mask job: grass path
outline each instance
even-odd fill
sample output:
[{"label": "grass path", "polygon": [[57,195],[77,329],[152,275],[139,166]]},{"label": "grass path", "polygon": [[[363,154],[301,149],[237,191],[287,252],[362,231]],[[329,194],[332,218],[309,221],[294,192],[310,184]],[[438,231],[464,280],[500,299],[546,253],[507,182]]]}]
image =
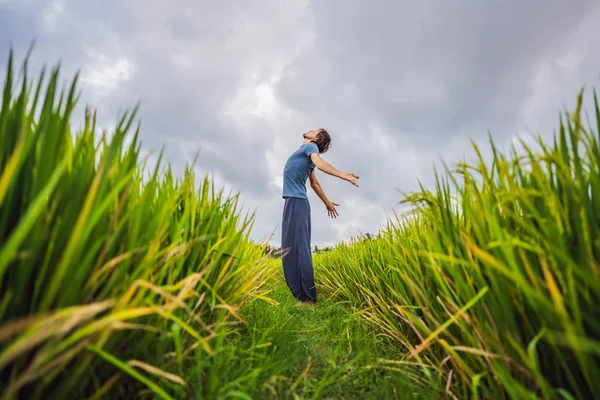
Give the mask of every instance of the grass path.
[{"label": "grass path", "polygon": [[[270,296],[280,304],[274,305],[258,300],[251,303],[242,310],[247,323],[226,339],[233,345],[227,347],[235,351],[215,355],[212,361],[218,363],[220,373],[228,376],[226,387],[213,388],[208,392],[221,394],[221,398],[284,399],[360,399],[433,398],[411,384],[404,372],[381,368],[378,359],[398,359],[401,355],[379,337],[344,303],[334,301],[329,297],[320,293],[319,302],[313,306],[297,307],[284,282],[280,282]],[[218,379],[209,379],[217,384]]]}]

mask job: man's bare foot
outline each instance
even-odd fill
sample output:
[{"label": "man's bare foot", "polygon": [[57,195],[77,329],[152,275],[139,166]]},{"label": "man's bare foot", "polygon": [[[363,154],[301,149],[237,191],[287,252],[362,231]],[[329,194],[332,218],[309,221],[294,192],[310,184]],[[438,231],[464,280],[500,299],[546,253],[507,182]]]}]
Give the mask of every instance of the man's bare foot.
[{"label": "man's bare foot", "polygon": [[312,301],[298,301],[296,304],[296,306],[308,306],[313,305],[316,303]]}]

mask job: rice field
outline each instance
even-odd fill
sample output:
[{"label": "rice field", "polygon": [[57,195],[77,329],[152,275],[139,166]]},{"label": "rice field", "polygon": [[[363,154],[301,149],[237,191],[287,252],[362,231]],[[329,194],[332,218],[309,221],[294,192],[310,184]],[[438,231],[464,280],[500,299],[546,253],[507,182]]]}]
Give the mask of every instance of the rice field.
[{"label": "rice field", "polygon": [[561,115],[553,143],[549,144],[539,138],[535,149],[522,142],[507,155],[499,152],[490,138],[493,160],[487,164],[475,145],[476,162],[455,164],[436,176],[436,187],[407,195],[403,201],[412,206],[411,211],[392,220],[374,239],[360,238],[337,247],[334,252],[318,254],[315,261],[322,285],[359,308],[363,318],[405,350],[407,355],[399,360],[385,360],[390,366],[414,365],[422,371],[413,378],[426,387],[432,379],[443,383],[444,394],[450,398],[575,399],[600,399],[600,190],[600,112],[595,91],[592,118],[583,118],[583,91],[578,96],[575,111]]},{"label": "rice field", "polygon": [[14,67],[11,53],[7,66],[0,115],[0,398],[171,399],[387,398],[444,399],[600,399],[600,178],[600,111],[595,93],[590,117],[582,109],[584,91],[579,94],[574,112],[561,114],[552,144],[539,139],[535,148],[524,143],[505,155],[489,140],[494,160],[486,161],[475,145],[476,163],[459,162],[437,174],[436,186],[405,195],[403,200],[412,210],[393,219],[374,237],[358,237],[314,256],[319,303],[314,307],[295,307],[282,276],[280,260],[267,255],[268,244],[251,241],[253,215],[244,213],[236,195],[225,195],[208,176],[196,178],[190,165],[182,176],[175,176],[162,159],[151,169],[142,155],[135,109],[123,115],[113,132],[98,132],[95,110],[86,109],[84,123],[76,129],[71,123],[77,100],[77,76],[64,88],[56,66],[33,79]]},{"label": "rice field", "polygon": [[[224,346],[222,336],[242,320],[237,308],[260,294],[268,270],[262,246],[249,241],[252,218],[240,212],[236,197],[225,197],[206,176],[198,188],[190,167],[182,177],[174,177],[169,168],[162,174],[159,164],[146,175],[133,113],[123,115],[114,131],[97,135],[95,112],[86,109],[84,125],[73,134],[69,121],[75,105],[76,77],[64,92],[59,85],[59,70],[54,68],[34,81],[25,76],[19,85],[9,59],[0,114],[0,364],[0,397],[42,399],[129,397],[188,398],[195,395],[181,376],[197,354],[214,354]],[[218,376],[208,363],[202,370],[202,390],[206,390]]]}]

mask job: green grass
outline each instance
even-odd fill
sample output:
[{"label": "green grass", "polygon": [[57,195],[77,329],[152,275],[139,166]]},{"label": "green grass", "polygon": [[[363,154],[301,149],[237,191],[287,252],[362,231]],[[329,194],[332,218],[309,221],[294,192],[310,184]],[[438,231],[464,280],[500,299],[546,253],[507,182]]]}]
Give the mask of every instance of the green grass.
[{"label": "green grass", "polygon": [[524,145],[503,155],[489,139],[494,159],[486,164],[475,145],[474,150],[479,159],[473,163],[461,162],[437,175],[436,186],[406,196],[403,202],[413,205],[411,211],[394,219],[372,240],[359,238],[315,257],[316,272],[325,287],[364,312],[366,320],[397,343],[407,354],[403,359],[421,365],[441,377],[454,398],[491,398],[600,399],[600,259],[600,111],[595,94],[591,119],[584,118],[582,90],[574,112],[562,115],[552,145],[539,138],[536,148]]},{"label": "green grass", "polygon": [[[315,306],[297,307],[295,300],[280,276],[270,297],[277,302],[273,304],[260,300],[256,300],[245,305],[241,311],[246,321],[245,325],[237,329],[227,340],[228,345],[221,348],[221,352],[209,358],[221,375],[227,377],[228,382],[221,383],[215,398],[228,398],[240,393],[251,398],[278,399],[291,398],[314,399],[372,399],[406,398],[423,399],[436,397],[429,387],[421,387],[415,382],[408,379],[406,375],[410,370],[384,361],[398,359],[402,354],[384,338],[378,336],[352,309],[348,302],[333,300],[330,295],[321,293],[319,301]],[[198,374],[193,368],[188,380],[193,382]],[[197,365],[199,370],[208,360],[201,360]],[[282,265],[275,263],[274,268],[280,269]]]},{"label": "green grass", "polygon": [[60,90],[58,68],[32,82],[26,74],[17,82],[10,54],[0,110],[0,397],[29,399],[127,397],[148,389],[160,398],[186,397],[190,385],[181,379],[184,361],[192,356],[219,351],[219,338],[241,319],[236,309],[260,293],[267,264],[262,247],[248,239],[253,218],[240,212],[236,196],[225,197],[206,176],[198,187],[190,166],[182,177],[173,177],[170,168],[162,169],[160,160],[154,170],[149,170],[140,156],[140,144],[134,126],[135,113],[125,113],[112,134],[95,129],[95,114],[86,108],[85,123],[74,133],[69,122],[76,103],[76,77],[67,89]]}]

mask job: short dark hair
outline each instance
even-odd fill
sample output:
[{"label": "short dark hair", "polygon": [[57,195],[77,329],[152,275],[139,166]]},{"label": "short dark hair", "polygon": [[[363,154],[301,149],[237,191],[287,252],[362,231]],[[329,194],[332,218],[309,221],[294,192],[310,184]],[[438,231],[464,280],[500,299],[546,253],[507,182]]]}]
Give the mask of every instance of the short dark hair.
[{"label": "short dark hair", "polygon": [[326,129],[321,128],[319,131],[317,138],[315,142],[317,144],[319,151],[319,153],[325,153],[329,148],[331,143],[331,139],[329,134]]}]

